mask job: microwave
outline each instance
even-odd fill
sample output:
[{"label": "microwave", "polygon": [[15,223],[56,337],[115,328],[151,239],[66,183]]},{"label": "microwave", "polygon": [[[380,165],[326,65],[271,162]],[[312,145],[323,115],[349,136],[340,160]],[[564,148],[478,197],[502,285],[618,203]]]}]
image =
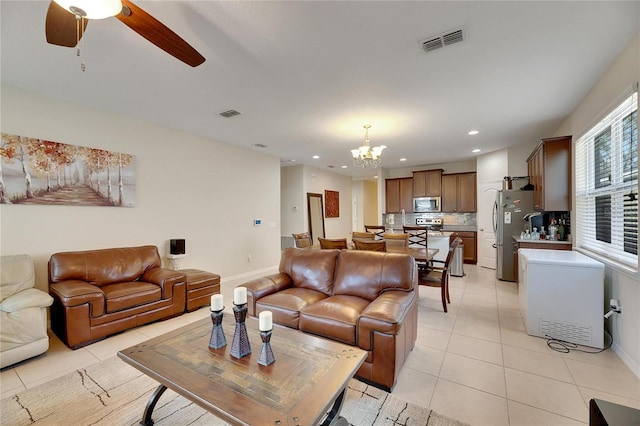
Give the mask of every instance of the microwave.
[{"label": "microwave", "polygon": [[421,197],[413,199],[413,213],[437,212],[441,212],[441,197]]}]

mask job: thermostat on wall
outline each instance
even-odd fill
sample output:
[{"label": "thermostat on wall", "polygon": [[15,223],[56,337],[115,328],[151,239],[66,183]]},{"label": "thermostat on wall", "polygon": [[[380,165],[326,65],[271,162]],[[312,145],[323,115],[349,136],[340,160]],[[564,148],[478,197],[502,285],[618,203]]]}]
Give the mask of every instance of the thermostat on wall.
[{"label": "thermostat on wall", "polygon": [[261,223],[261,219],[254,219],[254,226],[260,226],[262,222]]}]

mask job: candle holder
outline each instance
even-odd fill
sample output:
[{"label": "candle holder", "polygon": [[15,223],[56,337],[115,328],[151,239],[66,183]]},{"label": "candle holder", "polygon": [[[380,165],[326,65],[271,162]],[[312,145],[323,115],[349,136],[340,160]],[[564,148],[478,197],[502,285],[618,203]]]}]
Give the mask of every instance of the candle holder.
[{"label": "candle holder", "polygon": [[260,354],[258,360],[258,364],[265,366],[267,366],[275,362],[275,358],[272,350],[270,345],[270,341],[272,334],[272,330],[267,331],[260,331],[260,336],[263,342]]},{"label": "candle holder", "polygon": [[218,311],[211,311],[211,318],[213,325],[212,331],[209,344],[209,348],[215,349],[219,349],[227,345],[226,338],[222,327],[223,313],[223,309]]},{"label": "candle holder", "polygon": [[230,354],[236,358],[241,358],[250,354],[251,352],[250,344],[247,332],[245,321],[248,312],[247,303],[240,305],[234,305],[233,310],[236,323]]}]

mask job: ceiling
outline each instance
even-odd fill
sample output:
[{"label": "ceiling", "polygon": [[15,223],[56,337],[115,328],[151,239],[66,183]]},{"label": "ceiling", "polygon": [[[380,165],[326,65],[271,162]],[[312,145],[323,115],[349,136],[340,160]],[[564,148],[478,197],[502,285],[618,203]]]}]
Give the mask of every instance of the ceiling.
[{"label": "ceiling", "polygon": [[[89,22],[80,59],[72,49],[47,44],[43,33],[48,1],[1,1],[1,83],[162,125],[279,157],[287,164],[307,164],[352,176],[372,176],[375,171],[353,168],[349,150],[362,144],[365,124],[371,124],[370,144],[388,146],[383,155],[383,168],[408,167],[474,159],[473,148],[482,149],[481,154],[552,135],[634,35],[640,25],[640,1],[541,2],[334,1],[133,1],[184,38],[206,58],[205,64],[193,69],[163,52],[113,18]],[[462,27],[465,41],[428,53],[422,51],[419,41]],[[217,114],[232,108],[242,114],[226,119]],[[474,128],[481,133],[472,137],[466,133]]]}]

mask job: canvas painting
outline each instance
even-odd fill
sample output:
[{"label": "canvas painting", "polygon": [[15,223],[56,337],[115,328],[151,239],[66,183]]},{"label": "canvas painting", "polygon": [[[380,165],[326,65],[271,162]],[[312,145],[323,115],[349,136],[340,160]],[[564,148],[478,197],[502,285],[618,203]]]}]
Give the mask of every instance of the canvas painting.
[{"label": "canvas painting", "polygon": [[339,217],[339,192],[337,191],[325,190],[325,217],[330,218]]},{"label": "canvas painting", "polygon": [[7,204],[77,205],[88,206],[111,206],[130,207],[135,206],[136,199],[135,172],[135,157],[129,154],[121,153],[10,134],[2,133],[0,148],[0,203]]}]

